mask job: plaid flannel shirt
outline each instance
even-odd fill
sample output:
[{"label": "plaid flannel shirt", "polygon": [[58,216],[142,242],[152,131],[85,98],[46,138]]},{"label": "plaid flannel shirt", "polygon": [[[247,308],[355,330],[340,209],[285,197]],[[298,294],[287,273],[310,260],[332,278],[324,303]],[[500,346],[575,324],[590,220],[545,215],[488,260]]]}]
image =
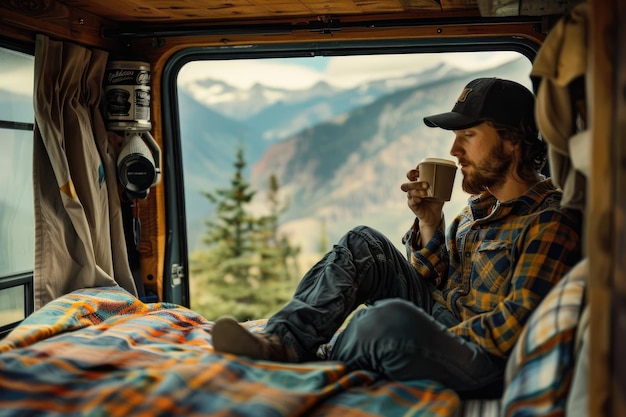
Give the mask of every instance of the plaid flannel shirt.
[{"label": "plaid flannel shirt", "polygon": [[469,199],[469,204],[453,221],[449,228],[447,247],[442,226],[424,247],[419,244],[419,231],[416,225],[402,239],[407,248],[407,254],[412,264],[424,278],[438,283],[438,289],[433,292],[433,298],[445,305],[461,322],[449,330],[468,340],[478,344],[491,354],[507,358],[531,313],[549,291],[581,257],[580,240],[580,216],[560,209],[561,194],[548,179],[537,184],[520,197],[501,204],[490,193]]}]

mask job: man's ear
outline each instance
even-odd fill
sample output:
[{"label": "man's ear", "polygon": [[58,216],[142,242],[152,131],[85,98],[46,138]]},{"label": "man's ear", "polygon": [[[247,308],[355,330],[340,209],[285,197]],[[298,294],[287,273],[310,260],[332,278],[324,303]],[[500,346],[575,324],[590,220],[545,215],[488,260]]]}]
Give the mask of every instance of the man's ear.
[{"label": "man's ear", "polygon": [[515,159],[517,160],[521,159],[519,157],[521,153],[521,144],[519,143],[515,143],[515,144],[510,140],[503,140],[503,143],[504,151],[508,153],[512,153],[515,155]]},{"label": "man's ear", "polygon": [[513,155],[513,161],[511,169],[516,178],[518,176],[519,168],[518,168],[522,163],[523,159],[521,155],[522,155],[521,143],[517,143],[515,144],[508,140],[504,142],[504,150],[509,153]]}]

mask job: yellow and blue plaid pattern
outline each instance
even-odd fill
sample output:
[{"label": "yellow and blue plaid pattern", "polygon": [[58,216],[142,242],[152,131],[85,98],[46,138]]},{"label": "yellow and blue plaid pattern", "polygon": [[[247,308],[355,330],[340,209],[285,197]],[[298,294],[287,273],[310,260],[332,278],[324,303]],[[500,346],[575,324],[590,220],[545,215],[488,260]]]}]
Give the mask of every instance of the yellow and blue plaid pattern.
[{"label": "yellow and blue plaid pattern", "polygon": [[510,417],[525,416],[564,416],[575,365],[575,346],[576,334],[580,316],[584,306],[584,297],[588,272],[588,263],[584,261],[574,267],[566,277],[557,284],[531,316],[508,361],[505,376],[506,385],[502,403],[502,416]]},{"label": "yellow and blue plaid pattern", "polygon": [[[77,290],[50,303],[30,316],[0,343],[0,415],[7,416],[185,416],[289,417],[306,415],[312,417],[379,416],[414,416],[433,417],[454,415],[461,407],[460,399],[454,392],[433,381],[411,381],[404,383],[389,381],[372,372],[360,371],[349,372],[340,362],[318,362],[292,364],[258,361],[214,352],[211,342],[212,323],[189,309],[166,303],[144,304],[119,287]],[[252,331],[261,331],[265,325],[265,320],[242,323]]]},{"label": "yellow and blue plaid pattern", "polygon": [[[434,279],[433,274],[447,270],[439,290],[434,292],[434,298],[447,306],[461,322],[449,330],[476,343],[495,356],[507,357],[515,344],[530,314],[554,286],[580,258],[580,219],[560,209],[561,193],[555,189],[550,180],[544,180],[517,199],[504,203],[498,203],[493,196],[488,194],[471,199],[466,209],[455,218],[449,228],[447,247],[443,244],[443,232],[439,231],[425,247],[411,252],[411,262],[426,279]],[[411,242],[410,234],[405,240]]]}]

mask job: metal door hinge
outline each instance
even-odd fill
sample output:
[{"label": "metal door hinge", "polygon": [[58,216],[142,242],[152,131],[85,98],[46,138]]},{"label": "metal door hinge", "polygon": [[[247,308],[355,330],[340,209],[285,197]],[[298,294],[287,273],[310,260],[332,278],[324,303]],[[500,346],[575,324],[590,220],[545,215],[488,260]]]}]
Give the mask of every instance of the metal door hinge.
[{"label": "metal door hinge", "polygon": [[182,279],[184,276],[184,267],[178,264],[172,264],[171,271],[171,282],[172,287],[176,286],[181,285]]}]

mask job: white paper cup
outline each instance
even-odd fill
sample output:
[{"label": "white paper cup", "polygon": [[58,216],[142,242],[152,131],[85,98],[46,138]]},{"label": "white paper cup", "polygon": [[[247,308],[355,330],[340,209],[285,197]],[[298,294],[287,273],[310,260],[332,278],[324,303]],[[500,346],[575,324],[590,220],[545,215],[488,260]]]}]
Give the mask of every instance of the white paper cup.
[{"label": "white paper cup", "polygon": [[427,191],[427,198],[440,201],[450,201],[456,173],[457,166],[455,161],[438,158],[425,158],[418,164],[419,174],[419,181],[425,181],[429,183],[429,187]]}]

